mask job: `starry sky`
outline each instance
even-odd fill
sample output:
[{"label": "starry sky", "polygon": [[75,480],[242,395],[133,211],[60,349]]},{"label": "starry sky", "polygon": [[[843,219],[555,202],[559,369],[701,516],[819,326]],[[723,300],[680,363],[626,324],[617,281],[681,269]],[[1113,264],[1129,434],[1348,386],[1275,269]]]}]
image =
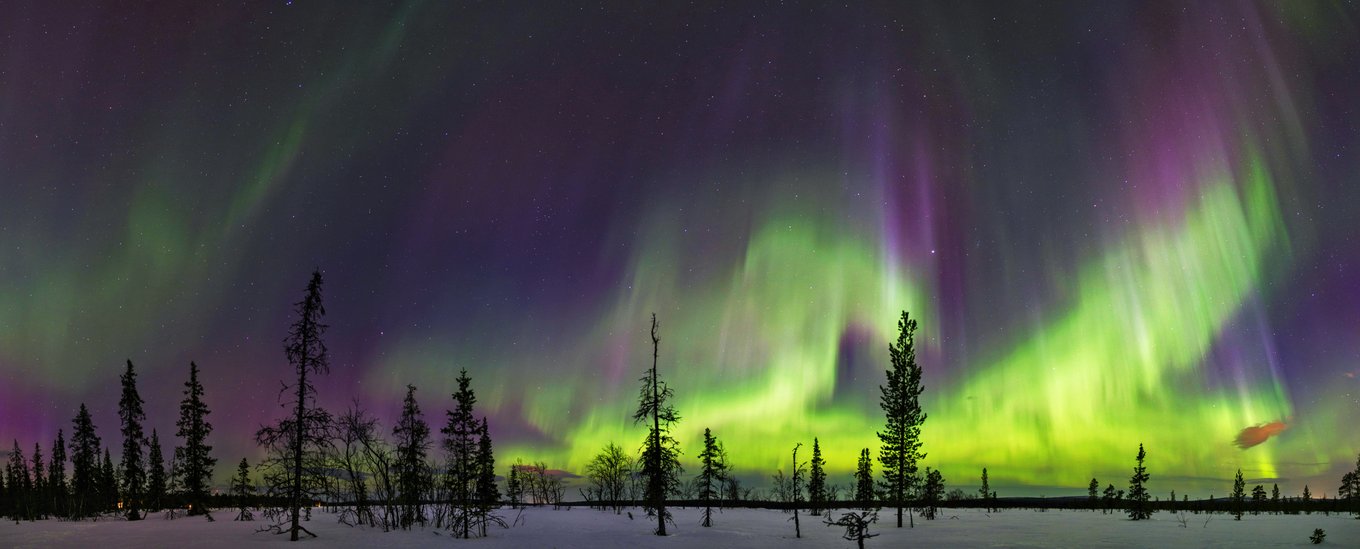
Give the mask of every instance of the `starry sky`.
[{"label": "starry sky", "polygon": [[[1147,445],[1154,493],[1225,494],[1238,467],[1249,480],[1330,494],[1360,446],[1360,98],[1360,9],[1352,2],[1043,3],[763,4],[480,4],[453,2],[298,2],[6,4],[0,17],[0,440],[48,444],[86,402],[108,445],[116,443],[117,378],[128,358],[137,365],[149,417],[167,447],[190,360],[201,366],[220,464],[260,455],[251,438],[257,426],[282,415],[276,390],[289,373],[281,343],[312,269],[323,271],[332,372],[317,382],[323,404],[338,411],[355,399],[391,423],[407,384],[415,384],[428,420],[441,423],[459,368],[467,368],[504,464],[518,457],[575,472],[606,442],[639,446],[644,430],[631,424],[638,378],[650,363],[649,313],[660,318],[660,373],[675,391],[687,461],[705,426],[725,442],[737,472],[764,477],[783,464],[792,445],[819,437],[835,482],[846,482],[861,447],[877,446],[878,392],[900,310],[919,320],[918,357],[925,370],[925,461],[957,486],[973,485],[982,466],[1009,493],[1083,493],[1089,479],[1125,483],[1139,442]],[[1245,450],[1234,442],[1244,428],[1276,421],[1287,428]]]}]

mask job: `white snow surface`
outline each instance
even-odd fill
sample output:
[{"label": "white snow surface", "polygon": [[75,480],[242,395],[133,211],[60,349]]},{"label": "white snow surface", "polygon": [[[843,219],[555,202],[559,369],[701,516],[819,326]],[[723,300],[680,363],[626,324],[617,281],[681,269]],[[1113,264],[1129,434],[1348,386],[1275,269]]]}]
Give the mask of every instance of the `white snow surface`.
[{"label": "white snow surface", "polygon": [[[507,521],[520,520],[518,525],[508,529],[493,528],[489,537],[461,540],[431,528],[389,532],[339,524],[333,514],[318,511],[305,526],[319,535],[291,545],[286,536],[255,532],[265,522],[234,522],[230,510],[215,511],[215,523],[199,517],[164,520],[159,514],[138,523],[114,519],[80,522],[46,521],[0,524],[0,547],[96,547],[100,549],[163,547],[380,547],[583,548],[599,549],[649,547],[751,548],[853,548],[855,543],[841,538],[844,529],[824,526],[819,518],[800,513],[803,539],[795,539],[791,515],[774,509],[729,509],[715,515],[713,528],[699,527],[699,510],[692,508],[673,509],[676,523],[667,537],[652,536],[653,524],[638,509],[633,509],[634,521],[623,515],[578,507],[561,509],[533,508],[522,511],[502,509]],[[1188,527],[1182,527],[1176,515],[1161,511],[1149,521],[1133,522],[1120,515],[1075,511],[1006,510],[995,514],[975,509],[943,509],[942,517],[930,522],[917,517],[915,528],[894,528],[892,511],[885,509],[871,531],[882,535],[865,541],[867,548],[928,547],[1313,547],[1307,537],[1318,527],[1327,531],[1323,547],[1360,547],[1360,521],[1348,515],[1247,515],[1239,522],[1224,514],[1202,515],[1186,514]]]}]

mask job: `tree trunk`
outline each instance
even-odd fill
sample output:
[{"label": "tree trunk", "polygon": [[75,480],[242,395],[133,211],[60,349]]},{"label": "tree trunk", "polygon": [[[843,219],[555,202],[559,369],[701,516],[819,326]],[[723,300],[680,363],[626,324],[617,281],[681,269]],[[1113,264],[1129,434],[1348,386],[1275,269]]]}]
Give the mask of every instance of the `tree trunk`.
[{"label": "tree trunk", "polygon": [[[303,336],[299,374],[295,420],[295,430],[292,499],[290,541],[298,541],[300,528],[299,515],[302,491],[302,461],[303,447],[305,443],[303,422],[304,416],[307,359],[309,349],[307,331],[309,327],[305,323],[303,329]],[[307,322],[304,312],[304,323]]]}]

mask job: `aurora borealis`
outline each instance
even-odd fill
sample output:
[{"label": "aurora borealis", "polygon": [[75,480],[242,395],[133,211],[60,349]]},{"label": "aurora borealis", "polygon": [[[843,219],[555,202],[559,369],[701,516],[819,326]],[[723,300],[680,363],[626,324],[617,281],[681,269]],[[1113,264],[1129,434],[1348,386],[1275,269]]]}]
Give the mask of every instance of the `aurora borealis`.
[{"label": "aurora borealis", "polygon": [[[460,367],[468,370],[503,464],[519,457],[574,471],[610,440],[632,449],[644,434],[630,422],[637,380],[650,359],[649,313],[659,316],[661,375],[675,391],[685,461],[706,426],[724,441],[738,473],[768,476],[796,443],[819,437],[837,484],[882,423],[877,397],[900,310],[918,319],[927,459],[954,486],[970,486],[983,466],[1008,494],[1082,492],[1091,477],[1120,484],[1140,443],[1147,445],[1153,493],[1226,494],[1236,469],[1295,493],[1305,482],[1332,492],[1360,445],[1360,15],[1355,3],[910,3],[906,5],[508,6],[436,2],[301,2],[65,7],[26,1],[0,9],[0,442],[49,443],[85,401],[107,442],[116,441],[116,379],[128,358],[138,366],[150,427],[168,439],[190,359],[200,365],[220,464],[258,455],[250,435],[279,412],[274,393],[287,371],[281,341],[311,269],[325,273],[332,373],[317,383],[324,404],[339,409],[355,398],[391,423],[410,382],[432,424],[441,420]],[[1243,428],[1282,421],[1289,427],[1246,449],[1235,444]]]}]

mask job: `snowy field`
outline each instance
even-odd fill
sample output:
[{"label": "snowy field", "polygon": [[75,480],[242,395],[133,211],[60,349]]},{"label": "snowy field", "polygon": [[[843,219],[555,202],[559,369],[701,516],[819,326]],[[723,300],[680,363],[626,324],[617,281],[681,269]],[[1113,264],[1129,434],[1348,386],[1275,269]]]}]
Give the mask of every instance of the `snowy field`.
[{"label": "snowy field", "polygon": [[[891,516],[885,510],[873,531],[883,535],[866,541],[866,547],[1310,547],[1308,539],[1314,528],[1323,528],[1327,535],[1323,547],[1360,547],[1360,520],[1340,515],[1246,515],[1240,523],[1225,515],[1188,515],[1188,527],[1183,529],[1175,516],[1162,511],[1149,522],[1131,522],[1120,516],[1078,511],[1051,511],[1012,510],[989,514],[973,509],[944,509],[944,518],[932,521],[917,520],[915,529],[887,527]],[[706,549],[782,547],[854,547],[854,543],[841,539],[841,529],[823,526],[818,518],[801,515],[804,539],[795,539],[790,515],[774,510],[748,509],[728,510],[715,517],[715,527],[701,528],[696,509],[675,509],[676,525],[670,537],[650,536],[651,527],[635,509],[635,519],[583,508],[562,509],[536,508],[523,511],[503,510],[507,520],[520,519],[518,527],[494,530],[489,538],[460,540],[432,530],[390,532],[339,525],[333,515],[318,512],[306,526],[321,537],[302,541],[300,546],[325,547],[448,547],[464,545],[486,548],[564,548],[701,547]],[[101,549],[128,547],[290,547],[287,536],[253,532],[262,522],[232,522],[229,510],[215,512],[216,523],[193,517],[167,521],[158,516],[133,524],[125,521],[0,523],[0,547],[97,547]]]}]

